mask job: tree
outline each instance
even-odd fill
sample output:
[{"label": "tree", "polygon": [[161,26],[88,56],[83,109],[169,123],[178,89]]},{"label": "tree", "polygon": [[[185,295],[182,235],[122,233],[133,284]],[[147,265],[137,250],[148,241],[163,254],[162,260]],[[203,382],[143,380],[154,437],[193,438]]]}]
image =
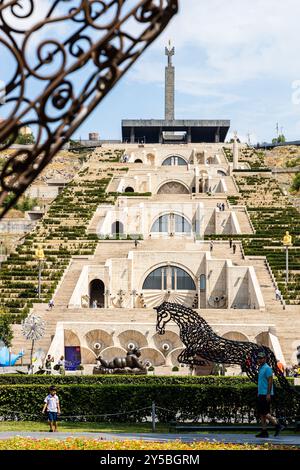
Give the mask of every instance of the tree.
[{"label": "tree", "polygon": [[6,347],[10,347],[13,337],[13,333],[11,325],[8,318],[5,313],[3,314],[0,309],[0,338],[4,343]]},{"label": "tree", "polygon": [[297,191],[299,191],[300,189],[300,173],[297,173],[293,181],[292,188],[292,190]]},{"label": "tree", "polygon": [[29,134],[23,135],[19,134],[15,142],[15,144],[26,145],[34,144],[35,143],[35,139],[33,135],[34,134]]},{"label": "tree", "polygon": [[279,143],[277,144],[284,143],[286,142],[286,139],[284,135],[282,134],[280,135],[276,138],[274,138],[272,139],[272,143],[274,144]]}]

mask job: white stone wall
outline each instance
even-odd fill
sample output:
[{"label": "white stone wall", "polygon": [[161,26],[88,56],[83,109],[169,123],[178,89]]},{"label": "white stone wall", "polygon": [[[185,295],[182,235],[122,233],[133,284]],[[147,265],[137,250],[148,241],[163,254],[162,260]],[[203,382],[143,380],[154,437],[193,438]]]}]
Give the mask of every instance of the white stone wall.
[{"label": "white stone wall", "polygon": [[32,198],[45,199],[54,199],[58,196],[59,192],[59,188],[57,186],[39,185],[31,185],[26,191],[26,195]]},{"label": "white stone wall", "polygon": [[[191,225],[192,230],[188,235],[180,234],[189,237],[194,235],[202,237],[205,234],[230,234],[241,233],[241,231],[238,220],[233,210],[220,211],[215,207],[209,207],[205,208],[205,203],[196,201],[192,202],[152,202],[147,200],[138,202],[129,198],[119,199],[119,205],[112,208],[106,207],[102,209],[99,207],[98,216],[99,221],[95,226],[95,232],[100,235],[104,236],[113,234],[112,229],[113,225],[117,220],[123,224],[123,234],[141,234],[145,240],[150,235],[154,238],[162,238],[171,234],[171,225],[169,232],[164,234],[152,232],[153,223],[161,216],[167,214],[174,214],[183,216]],[[178,232],[175,236],[180,236]]]}]

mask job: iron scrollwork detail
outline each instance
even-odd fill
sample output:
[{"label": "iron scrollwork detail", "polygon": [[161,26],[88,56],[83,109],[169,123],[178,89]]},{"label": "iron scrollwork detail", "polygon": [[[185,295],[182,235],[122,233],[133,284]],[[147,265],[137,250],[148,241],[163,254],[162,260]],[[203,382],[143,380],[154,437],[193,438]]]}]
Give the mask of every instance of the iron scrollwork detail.
[{"label": "iron scrollwork detail", "polygon": [[161,33],[178,10],[178,0],[139,0],[134,7],[132,1],[124,0],[0,0],[0,55],[9,66],[0,71],[0,78],[5,84],[6,98],[0,107],[2,120],[0,124],[0,149],[5,150],[16,141],[20,128],[27,126],[33,128],[37,142],[29,149],[17,149],[5,164],[0,177],[0,205],[7,200],[7,195],[13,195],[0,214],[0,218],[14,205],[18,198],[34,180],[87,117],[143,52]]}]

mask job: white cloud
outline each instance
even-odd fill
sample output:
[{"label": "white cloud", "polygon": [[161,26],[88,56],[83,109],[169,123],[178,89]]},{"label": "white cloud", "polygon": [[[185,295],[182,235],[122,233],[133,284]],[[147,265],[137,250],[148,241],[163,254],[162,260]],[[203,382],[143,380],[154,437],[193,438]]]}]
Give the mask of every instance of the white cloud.
[{"label": "white cloud", "polygon": [[219,85],[237,85],[249,80],[262,79],[283,79],[293,81],[300,77],[300,61],[295,59],[298,55],[298,47],[297,34],[299,28],[300,6],[299,0],[286,0],[282,3],[278,0],[212,0],[208,1],[190,0],[182,0],[180,11],[166,31],[156,42],[152,47],[152,52],[161,54],[160,59],[147,63],[143,60],[137,64],[130,79],[149,82],[158,82],[163,80],[162,72],[163,48],[169,38],[172,38],[178,53],[175,58],[177,69],[177,86],[180,91],[183,84],[191,84],[185,89],[186,93],[199,94],[195,90],[200,86],[215,87]]}]

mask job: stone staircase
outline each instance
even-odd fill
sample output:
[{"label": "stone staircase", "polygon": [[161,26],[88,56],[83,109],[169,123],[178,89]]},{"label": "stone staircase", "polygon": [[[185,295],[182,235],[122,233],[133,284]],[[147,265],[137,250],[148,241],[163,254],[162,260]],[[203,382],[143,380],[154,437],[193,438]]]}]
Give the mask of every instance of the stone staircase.
[{"label": "stone staircase", "polygon": [[54,303],[56,307],[64,306],[68,305],[70,299],[80,275],[81,272],[84,266],[89,262],[87,256],[81,260],[77,259],[76,260],[72,260],[70,265],[54,297]]},{"label": "stone staircase", "polygon": [[240,226],[241,232],[243,234],[249,234],[253,233],[253,229],[252,228],[248,217],[246,211],[242,208],[236,207],[238,208],[233,207],[233,209],[236,215]]},{"label": "stone staircase", "polygon": [[99,233],[99,229],[105,218],[105,215],[101,214],[100,214],[96,212],[87,230],[87,232],[88,234],[97,233],[95,234]]},{"label": "stone staircase", "polygon": [[117,192],[118,190],[119,185],[121,180],[121,177],[114,177],[110,183],[107,189],[107,192]]},{"label": "stone staircase", "polygon": [[228,177],[224,177],[225,183],[226,181],[227,191],[226,195],[237,195],[238,193],[238,192],[231,176],[226,176]]},{"label": "stone staircase", "polygon": [[70,265],[54,298],[55,307],[65,307],[67,306],[72,295],[82,270],[85,265],[98,265],[105,264],[106,260],[112,258],[122,258],[127,257],[128,253],[134,246],[133,242],[123,242],[117,241],[115,242],[100,242],[97,246],[94,256],[82,257],[74,257],[72,260]]}]

